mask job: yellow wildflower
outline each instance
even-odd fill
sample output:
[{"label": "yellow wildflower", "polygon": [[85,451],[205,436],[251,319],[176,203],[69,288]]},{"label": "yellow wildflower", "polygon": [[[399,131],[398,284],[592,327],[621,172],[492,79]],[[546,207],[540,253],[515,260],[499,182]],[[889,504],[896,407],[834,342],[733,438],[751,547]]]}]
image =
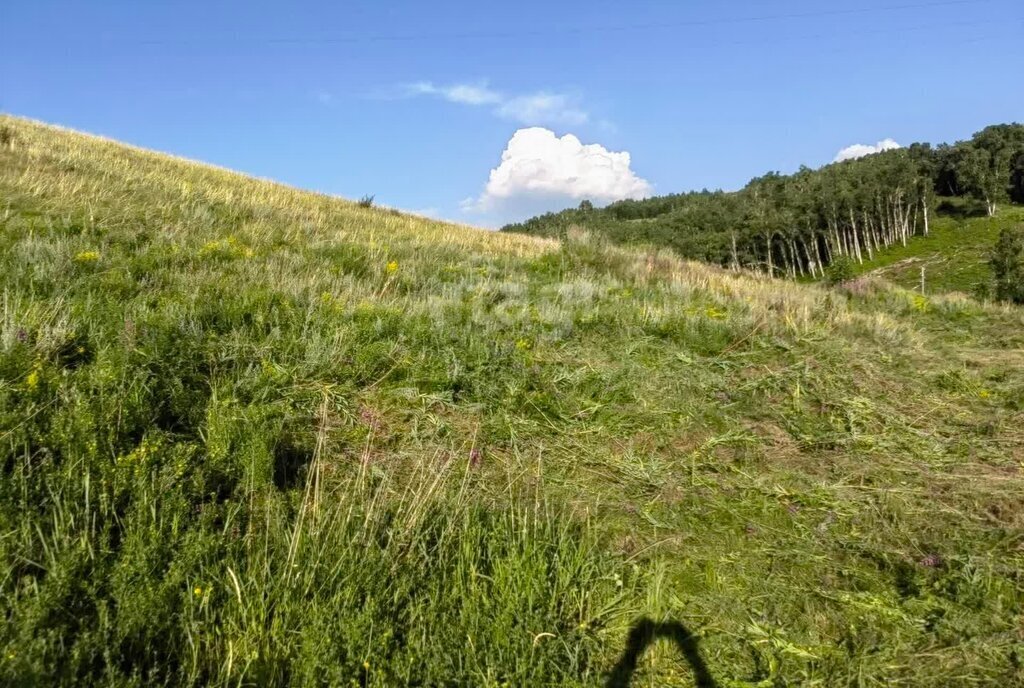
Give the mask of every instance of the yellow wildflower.
[{"label": "yellow wildflower", "polygon": [[388,274],[393,274],[397,272],[399,268],[399,263],[395,260],[391,260],[393,261],[388,262],[386,266],[386,270]]},{"label": "yellow wildflower", "polygon": [[39,373],[37,368],[33,368],[33,369],[27,376],[25,380],[25,385],[28,390],[34,390],[38,387],[39,381]]},{"label": "yellow wildflower", "polygon": [[204,592],[202,587],[197,585],[198,586],[195,586],[193,591],[195,596],[200,597],[198,596],[202,596],[203,592]]},{"label": "yellow wildflower", "polygon": [[94,250],[85,250],[87,251],[82,251],[76,254],[74,260],[80,263],[92,263],[98,261],[100,257],[99,252]]},{"label": "yellow wildflower", "polygon": [[518,350],[523,351],[529,350],[532,346],[531,342],[526,339],[522,338],[517,340],[515,345]]},{"label": "yellow wildflower", "polygon": [[225,239],[210,241],[204,244],[199,250],[198,255],[202,257],[213,255],[235,259],[240,258],[250,258],[255,255],[255,251],[250,247],[244,245],[235,236],[231,236]]}]

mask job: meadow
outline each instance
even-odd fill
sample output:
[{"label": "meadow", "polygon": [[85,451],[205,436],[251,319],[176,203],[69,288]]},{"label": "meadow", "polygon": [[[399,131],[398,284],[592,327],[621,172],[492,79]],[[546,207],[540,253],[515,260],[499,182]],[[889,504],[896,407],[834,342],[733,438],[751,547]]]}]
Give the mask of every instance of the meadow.
[{"label": "meadow", "polygon": [[[604,686],[639,618],[686,625],[717,686],[1021,685],[1024,681],[1024,309],[954,295],[918,294],[869,275],[833,289],[682,261],[669,251],[616,246],[580,229],[559,240],[481,231],[316,194],[17,118],[0,115],[0,609],[0,682],[15,685]],[[632,686],[694,685],[692,666],[672,643],[661,639],[640,656]]]}]

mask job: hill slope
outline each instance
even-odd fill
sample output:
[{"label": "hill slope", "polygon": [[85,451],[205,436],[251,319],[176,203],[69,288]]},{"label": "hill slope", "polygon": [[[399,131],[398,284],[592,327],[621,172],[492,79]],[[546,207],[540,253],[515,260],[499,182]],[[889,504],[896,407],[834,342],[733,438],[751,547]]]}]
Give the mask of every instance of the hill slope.
[{"label": "hill slope", "polygon": [[925,293],[957,291],[968,294],[978,294],[980,289],[990,288],[993,277],[989,263],[992,251],[1003,228],[1024,223],[1024,207],[1007,205],[1000,209],[996,217],[959,217],[960,204],[950,204],[951,208],[934,222],[929,237],[918,236],[910,238],[906,246],[895,246],[854,268],[856,273],[877,275],[906,288],[919,290],[922,266],[925,271]]},{"label": "hill slope", "polygon": [[[952,297],[922,297],[867,279],[839,292],[683,262],[667,253],[638,253],[577,233],[560,242],[441,224],[301,191],[5,116],[0,154],[0,289],[0,534],[0,674],[5,682],[203,685],[600,685],[622,651],[631,625],[642,616],[686,624],[711,674],[724,686],[807,684],[1009,685],[1023,680],[1020,652],[1024,598],[1024,311]],[[641,660],[635,685],[692,685],[691,669],[673,647],[658,644]]]}]

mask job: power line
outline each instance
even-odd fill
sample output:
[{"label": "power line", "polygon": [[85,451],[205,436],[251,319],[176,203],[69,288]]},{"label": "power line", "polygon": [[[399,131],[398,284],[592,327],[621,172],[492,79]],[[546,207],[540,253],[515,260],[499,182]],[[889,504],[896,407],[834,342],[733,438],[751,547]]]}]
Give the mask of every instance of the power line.
[{"label": "power line", "polygon": [[[230,40],[270,44],[344,44],[435,40],[440,41],[469,40],[495,40],[573,35],[724,26],[753,23],[814,18],[848,16],[969,5],[974,5],[995,0],[938,0],[940,1],[865,8],[855,8],[758,15],[728,18],[610,25],[585,27],[575,26],[554,27],[543,29],[507,31],[473,31],[446,33],[373,34],[365,35],[310,37],[245,37],[237,34],[217,37],[218,41]],[[106,38],[108,42],[154,45],[201,42],[201,39],[126,39]]]}]

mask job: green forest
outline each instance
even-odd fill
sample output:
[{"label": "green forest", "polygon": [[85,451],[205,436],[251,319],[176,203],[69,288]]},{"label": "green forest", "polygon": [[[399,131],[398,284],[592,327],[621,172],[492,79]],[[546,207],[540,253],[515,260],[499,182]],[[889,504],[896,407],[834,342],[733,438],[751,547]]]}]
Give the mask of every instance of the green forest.
[{"label": "green forest", "polygon": [[617,243],[667,246],[683,257],[780,276],[822,278],[828,266],[843,261],[863,264],[895,244],[905,246],[912,236],[928,236],[937,211],[996,216],[1004,203],[1024,203],[1024,125],[1014,123],[988,126],[968,140],[952,144],[919,143],[813,169],[804,166],[791,176],[769,171],[735,192],[705,190],[634,200],[623,200],[599,209],[585,199],[578,207],[502,227],[502,231],[561,237],[573,226],[601,233]]}]

